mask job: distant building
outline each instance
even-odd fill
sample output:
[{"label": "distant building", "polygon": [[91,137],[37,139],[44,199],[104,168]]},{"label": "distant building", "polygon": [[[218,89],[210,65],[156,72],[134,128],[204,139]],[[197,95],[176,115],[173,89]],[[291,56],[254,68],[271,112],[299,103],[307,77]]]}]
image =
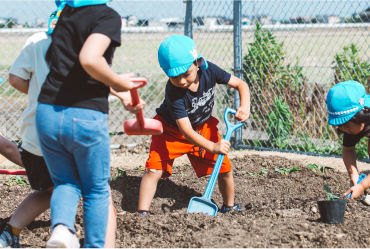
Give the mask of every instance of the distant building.
[{"label": "distant building", "polygon": [[46,28],[48,27],[48,23],[47,23],[48,21],[42,18],[37,18],[34,24],[34,27],[42,28]]},{"label": "distant building", "polygon": [[241,19],[242,25],[251,25],[252,23],[252,22],[249,18],[245,17],[244,17]]},{"label": "distant building", "polygon": [[129,27],[133,26],[137,26],[138,22],[138,18],[136,16],[130,15],[132,16],[128,16],[127,19],[127,26]]},{"label": "distant building", "polygon": [[336,24],[341,22],[341,18],[337,16],[328,16],[328,23],[331,24]]},{"label": "distant building", "polygon": [[175,28],[180,28],[184,27],[184,20],[179,18],[164,18],[159,21],[166,24],[168,28],[172,28],[177,29]]},{"label": "distant building", "polygon": [[215,17],[208,17],[204,18],[204,26],[207,28],[211,28],[217,25],[218,25],[217,20],[217,18]]},{"label": "distant building", "polygon": [[290,18],[290,23],[293,24],[297,24],[312,23],[312,20],[316,19],[315,18],[308,16],[295,16]]},{"label": "distant building", "polygon": [[359,13],[359,16],[362,22],[370,22],[370,7],[366,9],[366,10]]},{"label": "distant building", "polygon": [[128,25],[128,21],[126,17],[121,17],[121,23],[122,27],[127,27]]},{"label": "distant building", "polygon": [[267,24],[271,24],[272,22],[272,18],[270,16],[264,15],[256,15],[258,16],[254,16],[253,19],[253,20],[257,20],[256,21],[261,23],[262,24],[266,25]]}]

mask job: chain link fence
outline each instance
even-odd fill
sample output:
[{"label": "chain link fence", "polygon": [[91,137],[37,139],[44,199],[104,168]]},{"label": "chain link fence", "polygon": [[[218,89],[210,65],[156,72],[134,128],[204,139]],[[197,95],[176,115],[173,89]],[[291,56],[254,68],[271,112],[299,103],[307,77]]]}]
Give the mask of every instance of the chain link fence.
[{"label": "chain link fence", "polygon": [[[140,96],[147,103],[144,109],[144,116],[151,119],[155,114],[155,110],[163,100],[167,78],[160,68],[157,59],[157,50],[161,41],[168,36],[174,34],[187,34],[195,40],[199,52],[208,60],[218,65],[227,71],[243,78],[249,84],[252,100],[252,115],[234,141],[234,145],[239,148],[264,148],[326,154],[339,154],[340,146],[334,128],[327,125],[325,98],[329,87],[337,82],[351,79],[359,81],[370,91],[369,63],[369,19],[369,11],[370,1],[356,0],[330,0],[326,1],[310,0],[244,0],[240,1],[220,0],[195,0],[191,1],[175,0],[152,1],[138,0],[114,0],[109,5],[122,15],[122,46],[117,49],[113,62],[113,69],[117,72],[132,72],[149,80],[149,84],[138,91]],[[54,1],[2,0],[0,6],[0,76],[5,80],[0,85],[0,132],[10,139],[19,141],[18,120],[26,104],[26,97],[11,88],[7,80],[9,69],[22,47],[26,39],[33,33],[45,30],[48,15],[54,10]],[[110,96],[110,106],[109,127],[112,137],[112,144],[134,144],[150,138],[146,136],[128,136],[123,133],[123,121],[135,117],[124,109],[116,98]],[[234,107],[238,105],[238,98],[231,89],[220,85],[216,90],[214,115],[222,121],[225,106]],[[225,132],[224,122],[220,122],[221,133]]]}]

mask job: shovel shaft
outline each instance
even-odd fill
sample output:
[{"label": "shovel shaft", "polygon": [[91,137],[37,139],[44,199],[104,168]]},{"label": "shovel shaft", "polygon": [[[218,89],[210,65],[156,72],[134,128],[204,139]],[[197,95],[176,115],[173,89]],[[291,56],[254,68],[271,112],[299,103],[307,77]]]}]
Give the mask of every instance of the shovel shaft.
[{"label": "shovel shaft", "polygon": [[[142,82],[142,83],[137,85],[133,88],[130,91],[131,99],[133,107],[134,106],[138,105],[140,101],[139,99],[138,88],[142,87],[147,84],[147,80],[144,78],[132,78],[131,81],[134,82]],[[143,128],[145,123],[144,118],[143,111],[141,110],[136,114],[136,118],[141,128]]]},{"label": "shovel shaft", "polygon": [[[133,107],[139,104],[139,97],[137,88],[134,88],[130,90],[131,98]],[[145,127],[144,126],[144,118],[143,111],[141,110],[136,114],[136,118],[141,128]]]},{"label": "shovel shaft", "polygon": [[[210,200],[215,186],[216,181],[217,181],[220,169],[225,155],[220,153],[217,157],[215,164],[205,191],[203,195],[203,197]],[[233,132],[244,124],[245,123],[232,124],[229,122],[228,117],[227,117],[229,113],[235,114],[237,112],[236,111],[230,108],[226,108],[224,115],[224,119],[226,123],[227,129],[227,131],[225,135],[224,140],[230,141]]]}]

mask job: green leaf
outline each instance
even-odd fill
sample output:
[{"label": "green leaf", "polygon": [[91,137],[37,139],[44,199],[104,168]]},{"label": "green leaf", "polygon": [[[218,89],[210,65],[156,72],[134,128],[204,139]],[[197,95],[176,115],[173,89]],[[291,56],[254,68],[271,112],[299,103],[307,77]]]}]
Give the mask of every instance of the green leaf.
[{"label": "green leaf", "polygon": [[339,197],[331,193],[331,189],[330,189],[329,185],[325,184],[323,187],[323,188],[326,192],[327,200],[339,199]]}]

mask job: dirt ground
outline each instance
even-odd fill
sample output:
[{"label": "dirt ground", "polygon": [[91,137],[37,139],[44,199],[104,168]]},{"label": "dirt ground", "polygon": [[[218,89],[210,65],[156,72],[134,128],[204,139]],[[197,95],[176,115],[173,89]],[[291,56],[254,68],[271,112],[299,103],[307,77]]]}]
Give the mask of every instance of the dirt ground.
[{"label": "dirt ground", "polygon": [[[179,248],[190,247],[234,248],[239,247],[358,247],[368,248],[370,244],[370,207],[365,205],[361,201],[347,200],[344,224],[328,224],[321,222],[316,201],[325,199],[324,184],[328,184],[335,195],[342,196],[349,183],[343,164],[339,158],[317,157],[274,152],[236,151],[230,153],[234,173],[236,202],[242,205],[243,211],[233,212],[225,214],[220,213],[213,217],[201,214],[186,214],[190,197],[202,195],[209,177],[197,178],[186,158],[180,158],[175,162],[173,175],[168,179],[160,180],[150,215],[143,217],[135,213],[140,182],[146,157],[147,145],[135,147],[126,147],[112,151],[112,178],[111,185],[114,204],[117,210],[117,233],[116,247],[175,247]],[[17,184],[9,187],[9,176],[0,175],[0,207],[1,211],[0,222],[4,223],[17,206],[30,191],[29,185]],[[50,214],[46,212],[29,225],[21,234],[21,243],[23,247],[44,247],[49,236]],[[76,221],[76,227],[82,244],[83,235],[81,206]],[[314,171],[306,166],[311,163],[335,168],[322,173],[318,170]],[[219,191],[216,187],[212,197],[219,207],[223,204]],[[277,172],[275,168],[291,169],[298,166],[300,170],[284,174]],[[370,174],[370,163],[360,163],[359,167],[362,172]]]}]

